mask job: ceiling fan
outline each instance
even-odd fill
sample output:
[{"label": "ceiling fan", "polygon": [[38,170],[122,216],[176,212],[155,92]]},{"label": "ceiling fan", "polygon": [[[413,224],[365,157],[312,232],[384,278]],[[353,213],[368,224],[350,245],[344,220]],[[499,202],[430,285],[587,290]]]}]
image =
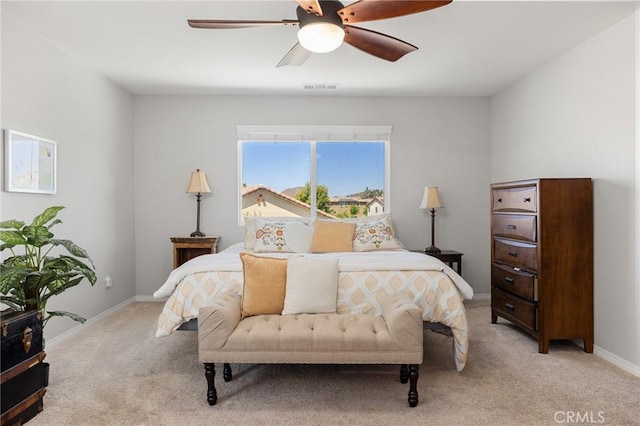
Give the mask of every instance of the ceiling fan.
[{"label": "ceiling fan", "polygon": [[416,46],[391,36],[350,24],[354,23],[385,19],[423,12],[449,4],[454,0],[432,1],[408,0],[360,0],[346,6],[337,0],[294,0],[298,5],[296,11],[298,20],[286,19],[275,21],[253,20],[203,20],[191,19],[187,21],[192,28],[215,29],[230,29],[262,26],[299,25],[298,41],[276,66],[302,65],[314,53],[325,53],[336,49],[344,42],[374,56],[388,61],[395,62],[408,53],[417,50]]}]

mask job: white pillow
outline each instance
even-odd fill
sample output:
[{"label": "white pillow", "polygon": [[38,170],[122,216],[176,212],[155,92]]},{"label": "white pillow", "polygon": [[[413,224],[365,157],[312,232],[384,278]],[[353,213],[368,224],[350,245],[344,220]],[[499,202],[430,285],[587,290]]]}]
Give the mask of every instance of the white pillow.
[{"label": "white pillow", "polygon": [[283,222],[267,221],[258,219],[254,222],[256,227],[254,250],[256,252],[284,252],[305,253],[309,251],[313,236],[313,227],[302,222],[297,221]]},{"label": "white pillow", "polygon": [[285,300],[282,315],[307,313],[311,314],[320,313],[336,313],[338,282],[338,259],[319,259],[301,256],[288,257]]},{"label": "white pillow", "polygon": [[388,217],[384,217],[377,221],[356,223],[353,244],[353,250],[358,252],[380,250],[397,250],[404,249],[402,243],[396,238],[391,221]]},{"label": "white pillow", "polygon": [[307,218],[294,216],[280,217],[263,217],[247,216],[243,218],[245,225],[245,229],[244,248],[248,250],[253,250],[255,246],[256,240],[256,226],[255,224],[256,220],[268,221],[277,222],[298,222],[305,223],[311,225],[311,219]]}]

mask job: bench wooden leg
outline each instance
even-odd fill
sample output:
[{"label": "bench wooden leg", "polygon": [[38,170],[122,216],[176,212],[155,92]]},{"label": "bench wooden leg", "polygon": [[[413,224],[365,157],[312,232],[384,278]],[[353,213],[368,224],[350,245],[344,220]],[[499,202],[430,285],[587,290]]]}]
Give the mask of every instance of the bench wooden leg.
[{"label": "bench wooden leg", "polygon": [[402,364],[400,370],[400,381],[402,384],[406,384],[408,382],[409,378],[409,372],[408,365],[406,364]]},{"label": "bench wooden leg", "polygon": [[205,371],[205,375],[207,382],[208,387],[207,392],[207,402],[211,405],[215,405],[217,402],[217,394],[214,381],[215,377],[215,363],[204,363]]},{"label": "bench wooden leg", "polygon": [[224,363],[223,368],[223,377],[225,382],[230,382],[232,379],[232,371],[229,363]]},{"label": "bench wooden leg", "polygon": [[[415,364],[408,365],[403,363],[401,366],[400,377],[401,383],[405,383],[409,382],[408,402],[410,407],[416,407],[418,403],[417,383],[419,375],[419,365]],[[207,401],[210,406],[216,405],[217,401],[217,392],[215,386],[215,363],[204,363],[205,371],[205,375],[207,382]],[[227,382],[232,380],[232,371],[229,363],[223,363],[223,379]]]},{"label": "bench wooden leg", "polygon": [[411,364],[409,367],[409,384],[410,382],[408,397],[409,406],[413,407],[417,406],[418,402],[417,382],[419,375],[419,365],[415,364]]}]

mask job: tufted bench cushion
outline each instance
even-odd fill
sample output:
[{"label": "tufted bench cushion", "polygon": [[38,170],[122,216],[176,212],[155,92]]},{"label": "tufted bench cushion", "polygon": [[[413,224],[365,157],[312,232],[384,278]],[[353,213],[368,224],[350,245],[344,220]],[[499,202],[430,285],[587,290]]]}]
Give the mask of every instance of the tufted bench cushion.
[{"label": "tufted bench cushion", "polygon": [[[417,381],[417,366],[423,362],[423,322],[421,309],[406,295],[391,296],[384,302],[382,315],[364,314],[305,314],[283,315],[259,315],[241,319],[241,298],[233,293],[221,293],[212,304],[200,308],[198,320],[199,360],[205,364],[206,374],[214,375],[213,363],[234,363],[309,363],[332,364],[391,364],[410,365]],[[210,378],[208,398],[209,403],[216,403],[211,393],[216,393]],[[225,371],[225,381],[231,377],[230,369]],[[416,391],[413,405],[418,404]]]}]

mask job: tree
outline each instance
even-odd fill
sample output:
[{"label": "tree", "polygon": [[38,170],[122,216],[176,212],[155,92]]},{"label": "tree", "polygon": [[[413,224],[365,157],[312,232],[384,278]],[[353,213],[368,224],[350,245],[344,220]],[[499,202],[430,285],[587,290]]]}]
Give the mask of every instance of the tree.
[{"label": "tree", "polygon": [[351,205],[353,206],[350,206],[350,213],[351,217],[357,217],[358,214],[360,209],[359,208],[359,207],[355,205]]},{"label": "tree", "polygon": [[[331,214],[331,208],[329,196],[328,194],[329,192],[328,188],[324,185],[318,185],[316,188],[316,197],[317,209],[325,212]],[[296,199],[300,201],[310,205],[311,189],[310,182],[307,182],[304,187],[295,196]]]}]

